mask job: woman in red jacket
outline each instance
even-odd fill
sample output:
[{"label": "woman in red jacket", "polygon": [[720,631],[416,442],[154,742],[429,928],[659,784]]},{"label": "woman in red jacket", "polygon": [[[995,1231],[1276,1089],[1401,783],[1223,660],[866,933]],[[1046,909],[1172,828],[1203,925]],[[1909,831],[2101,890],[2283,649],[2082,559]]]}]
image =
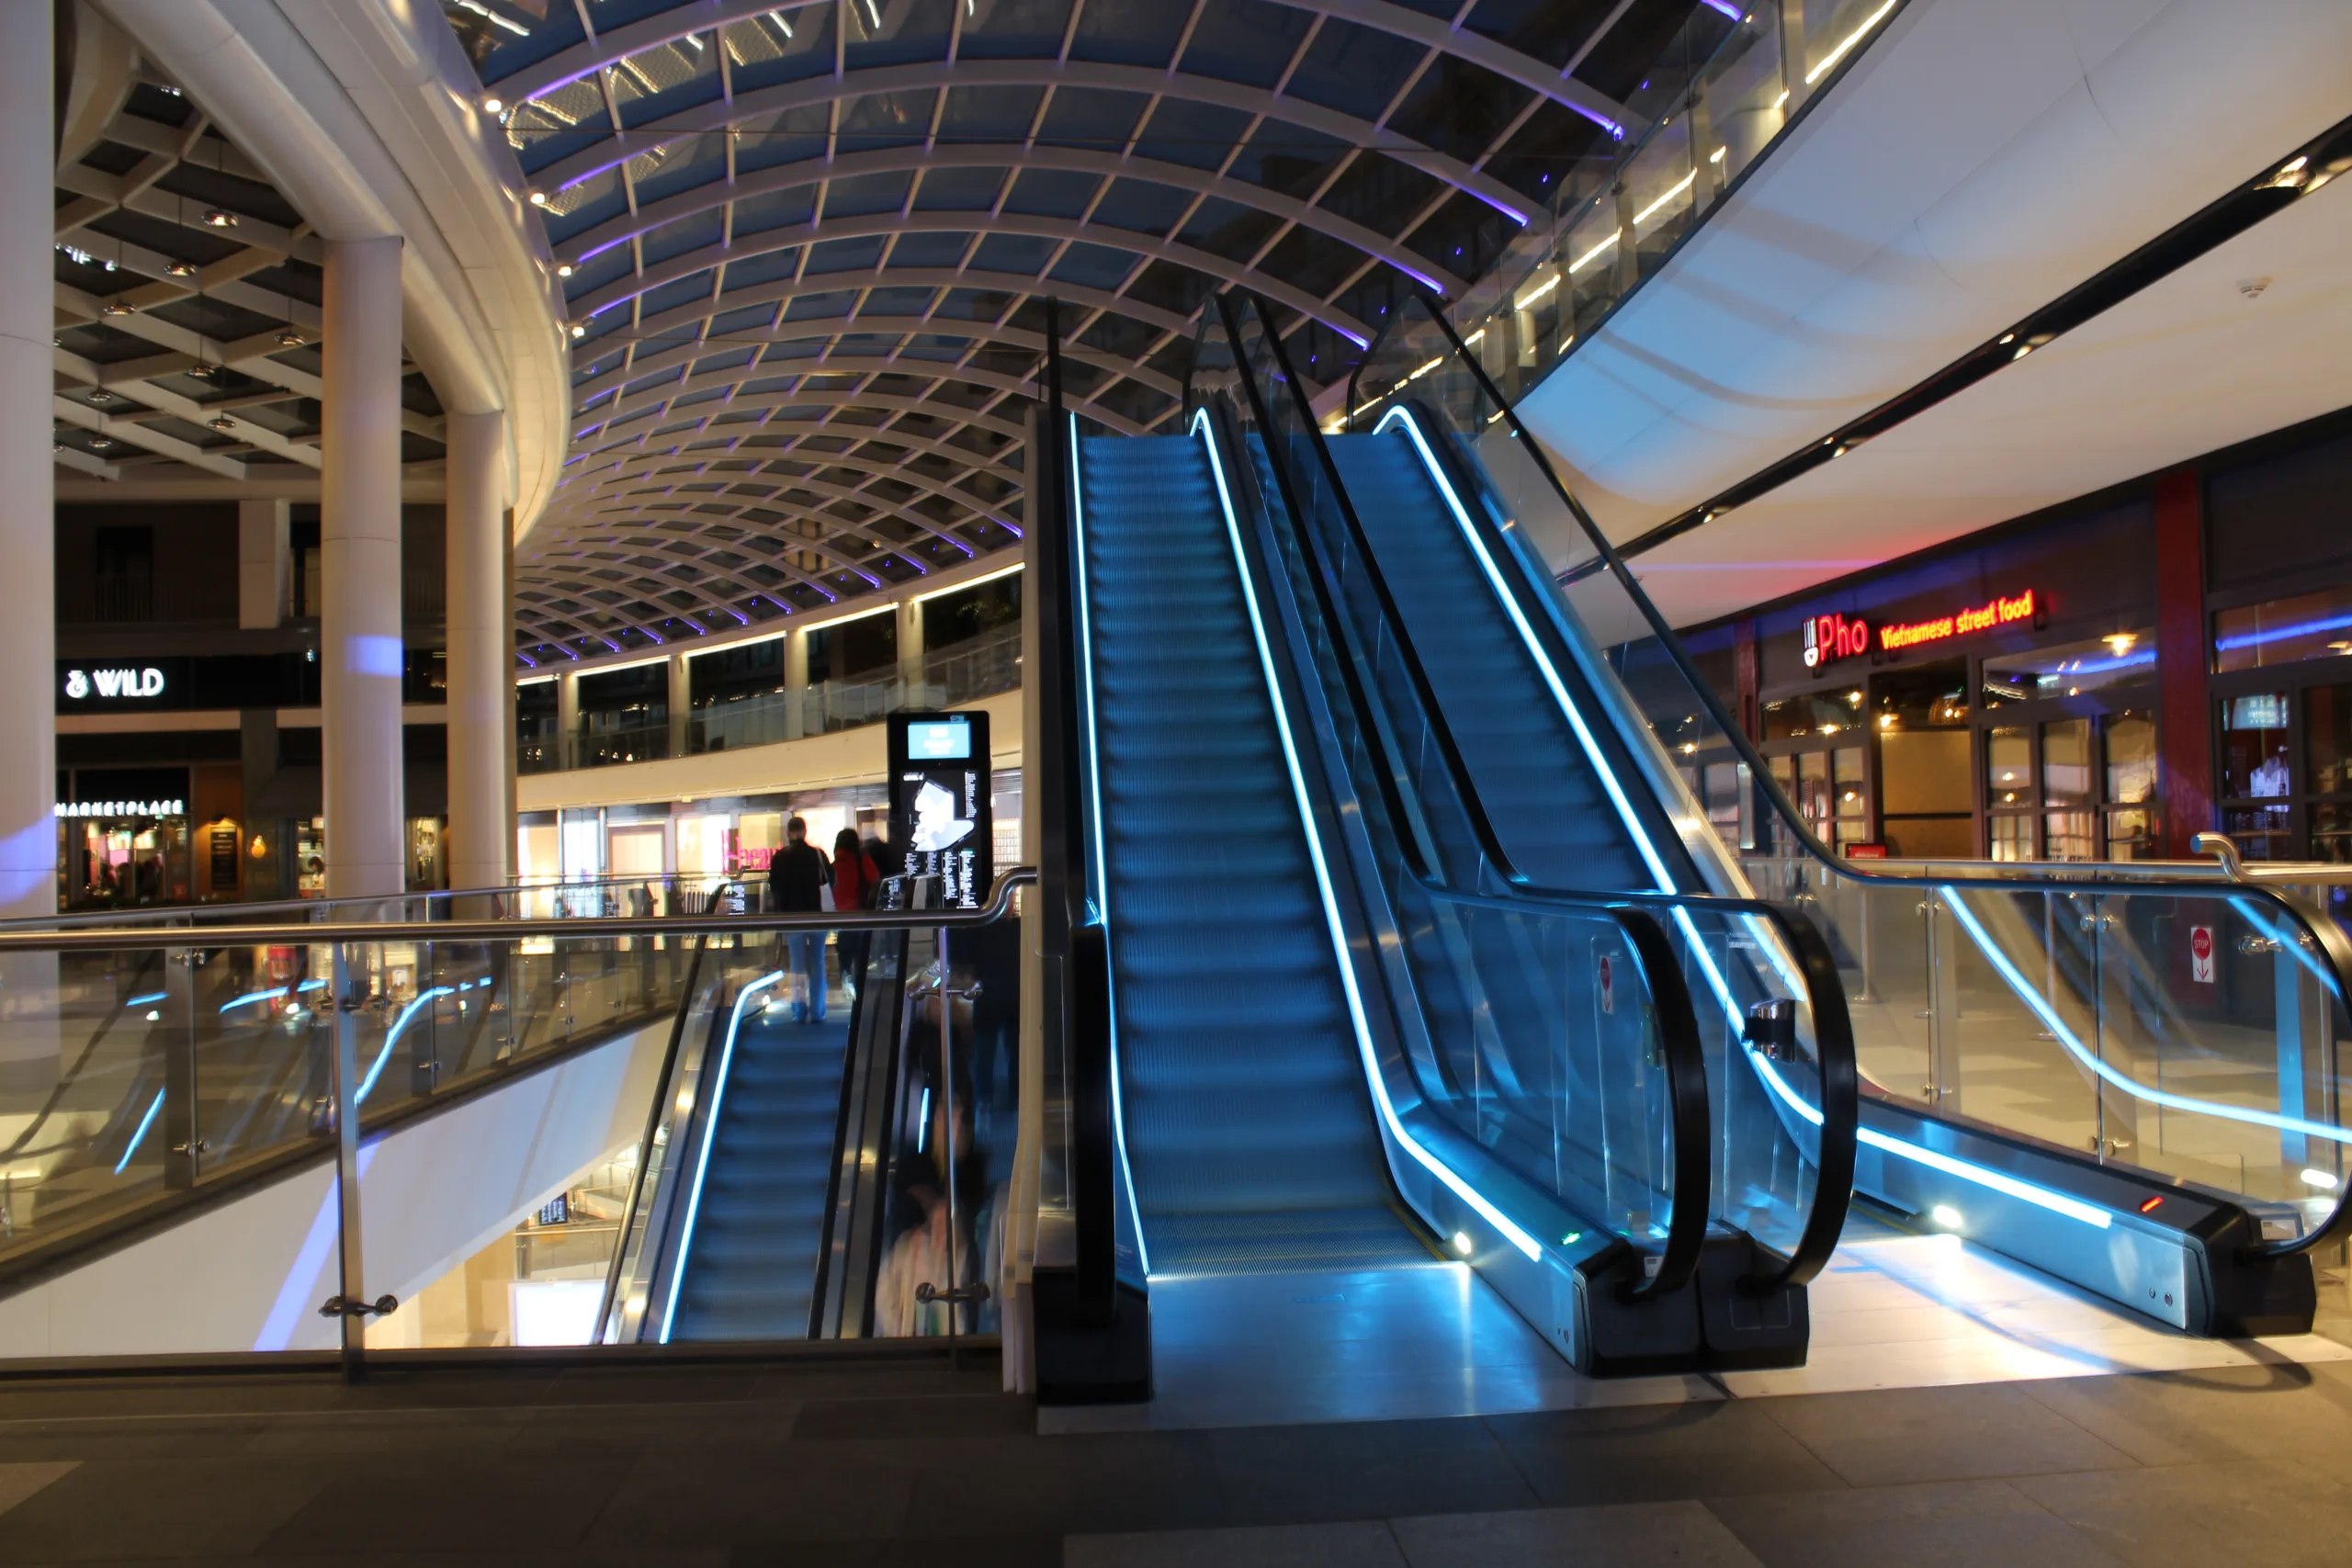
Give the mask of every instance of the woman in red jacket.
[{"label": "woman in red jacket", "polygon": [[[843,828],[837,835],[832,860],[833,908],[840,912],[859,910],[872,906],[876,886],[880,879],[878,869],[864,852],[854,829]],[[869,945],[870,931],[843,930],[835,938],[842,982],[854,994],[862,987],[864,964]]]}]

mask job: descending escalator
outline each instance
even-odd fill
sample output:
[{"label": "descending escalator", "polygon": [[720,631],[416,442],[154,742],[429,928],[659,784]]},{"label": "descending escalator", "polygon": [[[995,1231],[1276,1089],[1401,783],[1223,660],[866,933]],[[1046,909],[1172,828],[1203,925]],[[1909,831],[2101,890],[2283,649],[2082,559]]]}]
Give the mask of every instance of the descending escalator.
[{"label": "descending escalator", "polygon": [[810,1310],[825,1218],[827,1179],[833,1163],[848,1026],[792,1022],[773,985],[749,1005],[727,1015],[733,1040],[721,1042],[715,1130],[697,1203],[667,1337],[677,1341],[797,1338],[810,1333]]},{"label": "descending escalator", "polygon": [[1082,567],[1093,680],[1103,862],[1125,1142],[1148,1268],[1161,1273],[1288,1264],[1338,1266],[1427,1258],[1396,1213],[1295,795],[1204,439],[1086,437],[1080,445]]},{"label": "descending escalator", "polygon": [[[2352,1231],[2344,1184],[2346,1134],[2325,1114],[2341,1094],[2335,1044],[2352,1025],[2345,1002],[2352,950],[2333,920],[2272,887],[2191,879],[2174,867],[1857,868],[1812,838],[1748,741],[1431,299],[1398,310],[1348,390],[1345,432],[1304,436],[1323,450],[1368,573],[1414,584],[1400,615],[1506,858],[1529,880],[1792,900],[1820,924],[1851,998],[1860,1066],[1878,1076],[1861,1094],[1857,1190],[1927,1228],[1955,1231],[2162,1321],[2198,1333],[2235,1335],[2308,1329],[2314,1303],[2310,1255]],[[1579,840],[1610,817],[1676,823],[1637,870]],[[1763,1051],[1733,1057],[1794,1132],[1819,1113]],[[1595,813],[1589,779],[1611,775],[1611,755],[1632,760],[1613,779],[1640,798]],[[1925,967],[1887,961],[1889,942],[1921,942]],[[2191,935],[2214,957],[2190,975]]]}]

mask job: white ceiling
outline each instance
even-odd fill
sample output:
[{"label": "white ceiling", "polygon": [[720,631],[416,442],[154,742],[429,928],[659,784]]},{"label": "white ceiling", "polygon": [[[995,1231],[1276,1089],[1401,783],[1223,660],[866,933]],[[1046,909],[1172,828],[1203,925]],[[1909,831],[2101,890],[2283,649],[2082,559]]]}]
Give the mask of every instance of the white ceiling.
[{"label": "white ceiling", "polygon": [[[1677,625],[1710,619],[2352,404],[2352,177],[2331,183],[2039,351],[1840,458],[1634,560],[1635,572]],[[2251,299],[2240,283],[2270,280]]]},{"label": "white ceiling", "polygon": [[[1521,405],[1521,413],[1611,536],[1623,539],[1676,515],[1913,386],[2282,158],[2352,107],[2352,4],[2338,0],[1911,0],[1846,77],[1686,245]],[[2222,443],[2246,423],[2246,403],[2213,408],[2223,373],[2182,350],[2117,345],[2102,332],[2107,379],[2012,422],[1973,412],[2041,385],[2080,350],[2049,350],[1881,446],[1748,509],[1644,566],[1785,561],[1768,583],[1749,576],[1736,593],[1672,590],[1685,619],[1740,605]],[[2281,292],[2245,312],[2227,284],[2254,262],[2212,259],[2227,276],[2216,302],[2164,289],[2177,316],[2124,315],[2146,333],[2219,333],[2295,310],[2291,259],[2280,256]],[[2251,367],[2265,407],[2331,407],[2319,384],[2290,399]],[[1895,471],[1893,455],[1933,440],[1939,462]],[[1883,475],[1867,502],[1815,510],[1873,475]],[[2284,231],[2249,237],[2233,254],[2285,244]],[[2149,399],[2211,417],[2161,419]],[[2106,415],[2119,399],[2142,412],[2131,423]],[[2150,387],[2141,376],[2191,377],[2188,385]],[[2318,365],[2288,379],[2325,381]]]}]

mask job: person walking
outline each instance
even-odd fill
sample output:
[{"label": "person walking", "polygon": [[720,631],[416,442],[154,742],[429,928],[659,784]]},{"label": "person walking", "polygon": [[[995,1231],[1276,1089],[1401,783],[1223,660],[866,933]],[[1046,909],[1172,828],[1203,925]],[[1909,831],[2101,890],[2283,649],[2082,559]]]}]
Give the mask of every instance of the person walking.
[{"label": "person walking", "polygon": [[[833,846],[832,869],[833,909],[842,913],[871,908],[880,872],[874,862],[866,855],[854,829],[845,827],[838,833]],[[865,931],[842,931],[835,943],[844,984],[854,991],[861,981],[871,933]]]},{"label": "person walking", "polygon": [[[798,914],[821,912],[832,874],[823,854],[807,841],[806,821],[795,815],[786,824],[787,844],[773,855],[768,873],[772,902],[778,912]],[[824,1021],[826,1011],[825,931],[794,931],[787,934],[787,969],[801,977],[803,987],[794,1004],[794,1021]]]}]

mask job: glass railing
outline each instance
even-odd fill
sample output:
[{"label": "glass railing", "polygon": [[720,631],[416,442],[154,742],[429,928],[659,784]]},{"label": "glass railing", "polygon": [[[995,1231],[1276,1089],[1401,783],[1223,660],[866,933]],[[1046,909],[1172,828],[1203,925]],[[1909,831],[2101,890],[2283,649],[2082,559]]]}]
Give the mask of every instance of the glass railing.
[{"label": "glass railing", "polygon": [[696,705],[689,725],[688,751],[695,754],[792,740],[873,724],[901,709],[936,709],[955,707],[1020,686],[1020,627],[1016,623],[926,653],[922,680],[910,682],[898,671],[819,682],[801,689],[752,694]]},{"label": "glass railing", "polygon": [[103,1266],[115,1292],[160,1304],[107,1324],[76,1324],[60,1308],[0,1326],[0,1357],[336,1348],[338,1302],[355,1305],[353,1345],[395,1348],[596,1341],[627,1259],[672,1260],[695,1220],[660,1202],[673,1138],[696,1159],[677,1185],[710,1213],[729,1191],[757,1191],[763,1172],[694,1142],[694,1106],[723,1100],[730,1065],[759,1061],[819,987],[840,1010],[810,1059],[842,1076],[842,1122],[828,1110],[803,1162],[811,1184],[764,1197],[829,1220],[810,1263],[831,1257],[831,1337],[994,1331],[994,1286],[1012,1228],[1009,1192],[1019,1138],[1016,890],[1029,874],[1011,872],[988,909],[613,922],[460,921],[315,927],[292,942],[270,928],[222,928],[195,945],[167,930],[0,932],[0,964],[12,1001],[0,1028],[8,1072],[0,1082],[0,1291],[72,1292],[75,1270]]},{"label": "glass railing", "polygon": [[[1678,1009],[1705,1068],[1715,1171],[1680,1188],[1689,1201],[1713,1190],[1713,1216],[1796,1260],[1795,1283],[1824,1262],[1845,1210],[1844,1185],[1817,1180],[1819,1107],[1831,1106],[1838,1164],[1851,1170],[1850,1050],[1837,992],[1807,984],[1799,921],[1759,904],[1705,897],[1650,899],[1532,888],[1502,855],[1412,648],[1399,635],[1395,592],[1369,551],[1324,455],[1304,399],[1291,395],[1286,362],[1254,301],[1232,301],[1230,332],[1258,390],[1239,420],[1299,633],[1318,671],[1328,724],[1357,796],[1358,880],[1375,884],[1396,934],[1376,943],[1396,973],[1393,988],[1419,1003],[1408,1054],[1420,1113],[1451,1127],[1457,1142],[1647,1253],[1668,1236],[1678,1185],[1664,1168],[1680,1141],[1662,1135],[1668,1081],[1662,1047]],[[1775,1078],[1815,1116],[1804,1134],[1792,1134],[1758,1073],[1731,1064],[1750,1054],[1770,1061]],[[1222,345],[1204,333],[1199,361],[1213,376]],[[1682,1211],[1704,1226],[1707,1205],[1686,1201]]]},{"label": "glass railing", "polygon": [[2345,1198],[2344,1057],[2352,943],[2310,893],[2335,894],[2335,874],[2315,867],[2233,881],[2222,866],[2146,863],[2030,866],[1848,863],[1816,840],[1657,612],[1431,301],[1415,299],[1369,354],[1350,398],[1354,429],[1369,431],[1398,406],[1470,457],[1479,503],[1496,521],[1514,584],[1601,689],[1619,692],[1611,717],[1709,889],[1800,907],[1820,926],[1845,982],[1870,1093],[2117,1167],[2193,1181],[2256,1207],[2278,1247],[2318,1247],[2352,1227]]},{"label": "glass railing", "polygon": [[572,767],[598,767],[662,760],[671,756],[671,729],[666,716],[658,720],[628,726],[584,726],[573,741]]},{"label": "glass railing", "polygon": [[1902,0],[1705,0],[1658,53],[1629,104],[1645,129],[1545,175],[1546,206],[1502,264],[1476,298],[1500,297],[1457,324],[1490,376],[1512,398],[1524,393],[1660,265],[1747,168],[1771,148],[1804,104],[1886,25]]}]

